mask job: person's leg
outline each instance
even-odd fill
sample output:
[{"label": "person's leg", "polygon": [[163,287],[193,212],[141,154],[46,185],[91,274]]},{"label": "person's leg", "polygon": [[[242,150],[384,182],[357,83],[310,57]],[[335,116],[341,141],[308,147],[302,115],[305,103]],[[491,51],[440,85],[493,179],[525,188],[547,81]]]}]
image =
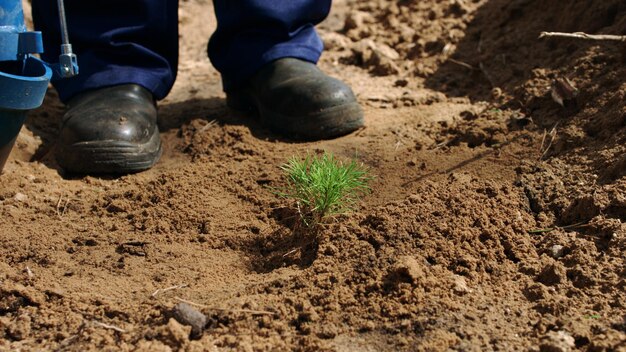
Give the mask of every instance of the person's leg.
[{"label": "person's leg", "polygon": [[[68,79],[57,80],[53,82],[62,101],[66,102],[74,96],[84,91],[130,83],[135,83],[149,90],[157,100],[164,98],[170,90],[175,80],[178,57],[178,45],[177,0],[113,0],[101,1],[65,0],[69,35],[74,51],[78,57],[80,72],[78,76]],[[42,31],[43,35],[45,52],[42,56],[47,62],[57,62],[60,50],[61,38],[57,6],[57,2],[52,0],[32,0],[33,17],[36,29]]]},{"label": "person's leg", "polygon": [[[161,151],[155,100],[164,98],[170,90],[175,80],[178,56],[177,11],[178,0],[109,0],[100,2],[79,0],[65,0],[70,40],[77,55],[80,71],[78,76],[68,79],[55,80],[53,84],[59,93],[60,98],[69,108],[63,117],[56,149],[56,160],[65,171],[83,173],[128,173],[148,169],[158,161]],[[43,59],[56,63],[60,48],[60,32],[56,0],[33,0],[33,15],[35,27],[43,32],[45,53]]]},{"label": "person's leg", "polygon": [[236,109],[255,109],[265,123],[274,131],[292,138],[301,139],[320,139],[331,138],[346,134],[363,126],[363,113],[350,87],[338,80],[327,76],[315,66],[323,49],[323,44],[313,27],[327,17],[332,0],[214,0],[218,26],[208,45],[209,57],[222,76],[229,106]]},{"label": "person's leg", "polygon": [[218,24],[217,29],[209,42],[208,51],[212,63],[222,75],[225,91],[237,88],[261,68],[271,62],[284,57],[292,57],[316,63],[323,51],[323,44],[316,32],[314,26],[324,20],[330,11],[331,0],[288,0],[283,1],[267,0],[213,0]]}]

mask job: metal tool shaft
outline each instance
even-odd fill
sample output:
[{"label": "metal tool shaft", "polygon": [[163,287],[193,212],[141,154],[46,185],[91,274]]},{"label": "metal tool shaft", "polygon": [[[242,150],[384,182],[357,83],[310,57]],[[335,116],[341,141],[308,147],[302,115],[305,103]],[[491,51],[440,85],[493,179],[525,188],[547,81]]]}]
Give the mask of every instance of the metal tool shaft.
[{"label": "metal tool shaft", "polygon": [[72,46],[69,40],[68,29],[64,4],[64,0],[57,0],[59,18],[62,44],[61,45],[61,54],[59,58],[59,72],[62,77],[67,78],[75,76],[78,74],[78,67],[76,55],[73,52]]},{"label": "metal tool shaft", "polygon": [[69,38],[67,24],[64,4],[64,0],[57,0],[58,9],[60,24],[61,34],[62,44],[65,45],[69,45]]}]

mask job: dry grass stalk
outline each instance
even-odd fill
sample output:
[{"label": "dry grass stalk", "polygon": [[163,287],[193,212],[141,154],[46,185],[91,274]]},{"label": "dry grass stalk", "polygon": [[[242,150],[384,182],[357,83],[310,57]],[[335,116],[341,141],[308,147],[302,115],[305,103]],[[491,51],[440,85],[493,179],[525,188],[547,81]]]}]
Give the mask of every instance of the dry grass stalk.
[{"label": "dry grass stalk", "polygon": [[113,330],[117,332],[124,333],[127,331],[117,326],[107,324],[100,322],[96,321],[92,321],[92,323],[93,325],[107,329]]},{"label": "dry grass stalk", "polygon": [[626,36],[614,35],[595,35],[589,34],[582,32],[566,33],[560,32],[541,32],[539,38],[540,39],[550,37],[570,38],[587,40],[602,41],[613,41],[626,42]]},{"label": "dry grass stalk", "polygon": [[[544,131],[544,135],[542,141],[541,147],[540,149],[541,155],[538,160],[541,160],[546,156],[552,145],[555,139],[556,139],[557,133],[558,121],[554,126],[550,131],[551,132]],[[546,145],[544,149],[545,142],[548,136],[550,137],[547,146]]]},{"label": "dry grass stalk", "polygon": [[176,285],[169,287],[161,289],[157,289],[154,293],[152,293],[151,297],[156,298],[156,297],[158,294],[173,290],[180,289],[188,287],[188,285],[186,284],[182,284],[180,285]]},{"label": "dry grass stalk", "polygon": [[450,62],[466,68],[470,70],[475,70],[475,68],[471,65],[465,62],[458,60],[456,60],[452,58],[448,58],[449,63]]}]

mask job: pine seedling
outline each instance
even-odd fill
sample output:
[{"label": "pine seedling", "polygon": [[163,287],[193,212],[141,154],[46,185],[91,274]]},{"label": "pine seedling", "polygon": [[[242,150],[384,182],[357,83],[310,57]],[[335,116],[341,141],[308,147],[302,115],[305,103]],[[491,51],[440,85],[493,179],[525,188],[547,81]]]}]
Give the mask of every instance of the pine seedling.
[{"label": "pine seedling", "polygon": [[287,185],[279,195],[283,197],[295,200],[302,222],[309,228],[315,228],[333,216],[345,213],[353,209],[361,197],[370,191],[369,182],[373,179],[368,170],[361,164],[353,160],[346,162],[339,161],[331,154],[325,153],[320,156],[313,156],[309,155],[303,159],[297,157],[293,157],[281,167],[285,174]]}]

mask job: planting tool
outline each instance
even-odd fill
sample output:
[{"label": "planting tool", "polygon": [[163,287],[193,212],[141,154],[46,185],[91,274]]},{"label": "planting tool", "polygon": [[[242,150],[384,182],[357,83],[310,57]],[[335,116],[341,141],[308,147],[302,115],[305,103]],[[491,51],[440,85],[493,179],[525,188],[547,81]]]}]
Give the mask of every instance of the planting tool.
[{"label": "planting tool", "polygon": [[4,166],[26,117],[28,111],[40,107],[47,90],[48,84],[52,77],[59,78],[68,78],[78,74],[77,60],[68,39],[63,0],[58,0],[59,13],[62,37],[61,52],[58,64],[48,64],[33,56],[43,52],[43,45],[41,32],[35,31],[27,31],[24,20],[22,4],[21,0],[0,0],[0,173]]}]

